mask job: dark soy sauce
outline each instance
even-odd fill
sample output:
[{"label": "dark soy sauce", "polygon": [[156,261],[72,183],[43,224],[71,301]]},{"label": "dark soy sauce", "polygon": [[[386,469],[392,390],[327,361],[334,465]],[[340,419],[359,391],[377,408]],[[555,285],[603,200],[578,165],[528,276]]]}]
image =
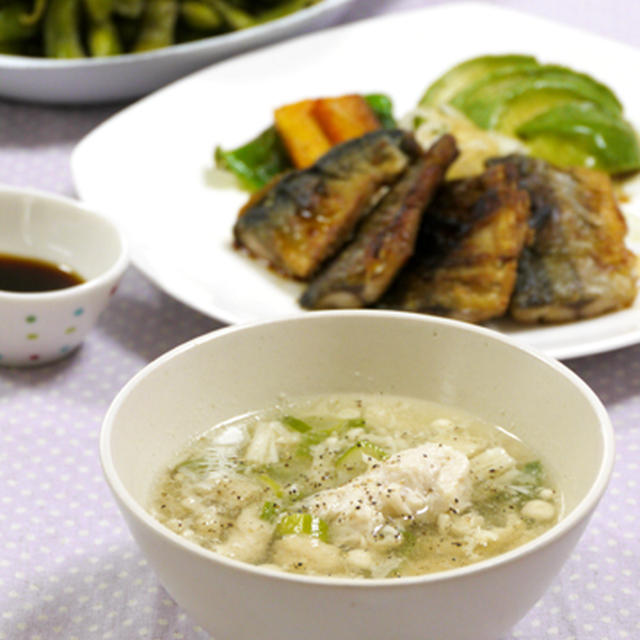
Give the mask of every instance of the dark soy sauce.
[{"label": "dark soy sauce", "polygon": [[0,254],[0,290],[15,292],[42,292],[58,290],[74,286],[82,283],[86,280],[64,265],[60,265],[42,260],[4,254]]}]

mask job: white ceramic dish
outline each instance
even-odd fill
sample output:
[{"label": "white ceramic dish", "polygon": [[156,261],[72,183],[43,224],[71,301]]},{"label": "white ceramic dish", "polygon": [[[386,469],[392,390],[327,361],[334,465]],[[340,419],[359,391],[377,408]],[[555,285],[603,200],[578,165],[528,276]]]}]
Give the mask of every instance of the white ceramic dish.
[{"label": "white ceramic dish", "polygon": [[0,54],[0,96],[28,101],[63,104],[112,102],[140,97],[190,72],[216,61],[250,49],[262,46],[330,24],[337,19],[353,0],[324,0],[319,4],[257,27],[140,54],[73,60],[56,60]]},{"label": "white ceramic dish", "polygon": [[[231,248],[231,229],[239,208],[247,197],[231,183],[224,184],[212,168],[215,145],[233,148],[270,124],[274,107],[303,98],[352,92],[388,92],[401,116],[414,106],[429,82],[456,62],[486,52],[530,52],[542,59],[566,64],[604,79],[620,96],[630,117],[640,124],[640,92],[626,70],[640,66],[640,51],[536,18],[479,4],[454,4],[413,12],[390,15],[314,34],[247,55],[194,74],[121,112],[88,135],[75,149],[72,158],[72,175],[79,197],[102,208],[125,226],[133,246],[133,259],[137,266],[171,295],[206,314],[230,323],[255,321],[303,312],[296,303],[302,287],[277,277]],[[633,309],[566,326],[525,328],[502,322],[494,326],[553,356],[567,358],[600,352],[640,342],[640,301]],[[635,225],[640,221],[640,181],[635,184],[624,210]],[[640,241],[640,225],[634,237]]]},{"label": "white ceramic dish", "polygon": [[54,361],[69,355],[80,345],[113,295],[128,263],[127,245],[123,235],[111,221],[73,200],[34,191],[0,186],[0,254],[43,260],[50,263],[68,266],[84,279],[83,283],[68,288],[43,292],[16,292],[0,290],[0,366],[32,366]]},{"label": "white ceramic dish", "polygon": [[[180,346],[144,368],[117,396],[104,419],[100,443],[101,458],[106,477],[135,539],[169,593],[214,637],[250,640],[266,635],[281,640],[371,639],[424,640],[425,636],[440,640],[497,640],[536,603],[570,554],[606,486],[612,468],[614,452],[613,432],[604,407],[584,382],[558,362],[521,347],[496,332],[454,321],[394,312],[346,311],[314,313],[262,324],[222,329]],[[499,425],[531,444],[555,475],[564,496],[564,515],[558,523],[539,538],[505,554],[464,568],[413,578],[358,580],[293,575],[245,564],[200,548],[157,522],[145,509],[151,483],[188,441],[218,423],[238,415],[274,405],[284,392],[290,397],[329,392],[384,393],[432,400],[459,407]]]}]

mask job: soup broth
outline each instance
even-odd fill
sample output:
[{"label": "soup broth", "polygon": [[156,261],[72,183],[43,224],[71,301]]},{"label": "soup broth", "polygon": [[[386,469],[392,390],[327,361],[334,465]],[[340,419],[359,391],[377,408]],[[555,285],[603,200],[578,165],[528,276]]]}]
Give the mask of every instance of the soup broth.
[{"label": "soup broth", "polygon": [[357,578],[389,578],[422,574],[464,566],[510,550],[538,536],[554,524],[561,514],[561,499],[547,471],[532,450],[504,430],[454,408],[414,399],[376,395],[330,395],[284,401],[269,409],[217,425],[193,443],[157,481],[150,504],[151,513],[174,532],[206,548],[241,561],[297,573]]}]

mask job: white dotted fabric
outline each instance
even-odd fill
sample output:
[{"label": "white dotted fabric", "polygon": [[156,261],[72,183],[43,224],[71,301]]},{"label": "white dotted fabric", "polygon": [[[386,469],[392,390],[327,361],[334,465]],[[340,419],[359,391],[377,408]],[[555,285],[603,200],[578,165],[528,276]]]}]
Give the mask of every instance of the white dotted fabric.
[{"label": "white dotted fabric", "polygon": [[[159,290],[132,267],[105,313],[78,353],[58,364],[27,370],[0,369],[0,640],[130,640],[203,640],[209,636],[184,614],[163,589],[130,537],[103,478],[98,459],[98,435],[104,413],[119,389],[148,362],[181,342],[219,327],[219,323],[178,303]],[[609,409],[616,434],[617,456],[612,481],[576,551],[535,608],[502,640],[611,640],[640,638],[640,493],[640,345],[607,354],[574,360],[568,364],[595,390]],[[68,155],[78,139],[115,111],[116,107],[54,109],[0,101],[0,182],[72,195]],[[530,9],[604,33],[640,44],[636,25],[640,20],[640,6],[618,0],[610,3],[544,0],[495,3]],[[352,10],[349,18],[437,3],[433,2],[373,0]]]}]

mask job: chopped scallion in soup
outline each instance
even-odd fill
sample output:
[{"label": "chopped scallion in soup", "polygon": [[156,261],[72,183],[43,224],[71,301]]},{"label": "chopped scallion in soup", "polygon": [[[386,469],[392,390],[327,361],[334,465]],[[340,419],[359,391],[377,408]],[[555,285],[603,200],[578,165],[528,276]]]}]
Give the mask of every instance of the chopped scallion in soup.
[{"label": "chopped scallion in soup", "polygon": [[527,446],[501,428],[450,407],[414,399],[376,395],[325,395],[284,401],[277,406],[215,426],[192,444],[155,484],[150,510],[163,524],[193,542],[237,560],[291,572],[354,578],[387,578],[423,574],[467,565],[512,549],[540,535],[558,520],[562,501],[543,464]]}]

